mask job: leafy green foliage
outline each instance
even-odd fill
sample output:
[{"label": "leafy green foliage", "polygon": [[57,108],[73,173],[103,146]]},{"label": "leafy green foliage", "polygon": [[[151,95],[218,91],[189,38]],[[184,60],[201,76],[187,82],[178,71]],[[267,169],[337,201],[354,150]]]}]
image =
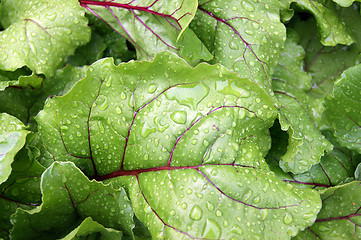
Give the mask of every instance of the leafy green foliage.
[{"label": "leafy green foliage", "polygon": [[37,74],[41,73],[47,76],[52,76],[61,63],[64,57],[73,53],[76,47],[82,45],[88,41],[90,36],[90,29],[86,26],[87,20],[84,16],[84,10],[81,8],[76,0],[66,1],[61,0],[49,1],[6,0],[1,2],[1,25],[6,29],[0,33],[0,69],[9,71],[13,71],[24,66],[28,67]]},{"label": "leafy green foliage", "polygon": [[[109,59],[99,61],[90,67],[85,78],[77,83],[69,94],[59,98],[48,99],[44,109],[37,118],[42,139],[51,155],[58,161],[72,161],[89,175],[97,179],[119,184],[127,189],[137,218],[146,223],[153,237],[178,238],[196,237],[211,238],[228,238],[240,236],[248,237],[256,235],[263,237],[274,231],[285,237],[292,236],[312,222],[319,207],[319,201],[316,193],[297,189],[291,194],[292,187],[277,179],[269,170],[262,157],[268,150],[270,141],[267,131],[276,115],[270,98],[258,85],[227,71],[224,67],[201,64],[192,69],[182,60],[169,53],[156,55],[154,62],[132,62],[115,67]],[[248,230],[247,224],[257,224],[257,219],[266,226],[253,231]],[[224,176],[229,176],[237,185],[229,187]],[[277,188],[268,185],[277,181]],[[267,215],[279,216],[277,221]],[[241,220],[249,215],[249,221]],[[123,119],[113,123],[112,119]],[[203,93],[197,96],[194,92]],[[242,183],[242,179],[250,180]],[[235,210],[239,214],[232,215]]]},{"label": "leafy green foliage", "polygon": [[38,0],[28,1],[2,0],[0,4],[0,239],[125,239],[129,240],[174,239],[360,239],[360,194],[361,164],[360,137],[361,25],[360,2],[348,0],[280,0],[230,1],[210,0],[139,0],[135,1],[115,0]]},{"label": "leafy green foliage", "polygon": [[25,128],[25,127],[19,120],[12,116],[5,113],[1,113],[0,116],[0,183],[3,183],[9,176],[11,172],[11,165],[17,152],[24,146],[26,137],[29,132]]},{"label": "leafy green foliage", "polygon": [[313,237],[309,239],[359,239],[361,236],[359,225],[360,221],[360,205],[361,207],[360,198],[360,188],[361,186],[359,181],[358,181],[327,189],[321,192],[321,197],[323,202],[323,206],[316,221],[306,232],[302,232],[296,239],[303,239]]},{"label": "leafy green foliage", "polygon": [[361,119],[360,110],[361,106],[360,99],[361,83],[360,79],[361,75],[361,64],[350,68],[343,73],[340,79],[336,82],[333,90],[326,99],[325,104],[325,108],[324,119],[330,127],[330,130],[337,139],[338,143],[343,146],[361,153],[360,143],[361,145],[360,129]]},{"label": "leafy green foliage", "polygon": [[280,49],[282,48],[286,35],[285,26],[280,22],[279,15],[279,7],[275,4],[268,0],[255,2],[251,1],[241,1],[233,0],[228,2],[216,0],[214,1],[199,1],[198,11],[191,27],[204,43],[214,56],[212,63],[220,63],[228,68],[238,72],[240,76],[250,78],[267,90],[271,90],[271,76],[273,69],[277,63]]},{"label": "leafy green foliage", "polygon": [[13,215],[11,220],[14,225],[11,235],[11,239],[50,239],[59,238],[65,232],[72,229],[79,221],[89,217],[107,227],[125,231],[126,233],[131,234],[134,224],[132,219],[133,215],[128,198],[123,190],[114,190],[112,186],[93,181],[89,181],[80,170],[75,167],[73,163],[66,162],[62,163],[55,163],[44,172],[41,179],[42,203],[39,207],[31,210],[18,209],[15,215]]},{"label": "leafy green foliage", "polygon": [[[37,155],[35,149],[28,143],[27,143],[25,148],[21,149],[19,153],[16,156],[12,166],[11,174],[5,182],[0,185],[0,237],[7,239],[12,225],[9,220],[11,215],[15,213],[18,208],[31,209],[41,204],[40,177],[45,168],[38,163],[35,159]],[[30,134],[28,137],[28,141],[31,139]]]},{"label": "leafy green foliage", "polygon": [[288,131],[289,136],[287,150],[280,160],[280,166],[286,172],[290,171],[296,174],[304,172],[308,170],[314,165],[318,163],[323,155],[325,150],[329,151],[332,150],[332,146],[325,138],[317,128],[316,124],[312,118],[312,106],[311,101],[316,101],[311,97],[307,93],[311,86],[311,76],[303,71],[303,65],[302,61],[305,53],[301,46],[297,45],[297,34],[290,31],[284,49],[281,54],[279,62],[273,75],[273,88],[276,97],[281,105],[279,109],[279,120],[283,131]]}]

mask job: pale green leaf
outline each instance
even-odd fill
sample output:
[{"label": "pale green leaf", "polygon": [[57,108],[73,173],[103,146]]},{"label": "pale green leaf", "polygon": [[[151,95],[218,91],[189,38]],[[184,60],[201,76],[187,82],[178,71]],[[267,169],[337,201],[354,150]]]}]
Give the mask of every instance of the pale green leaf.
[{"label": "pale green leaf", "polygon": [[11,239],[54,239],[63,236],[77,226],[79,222],[88,217],[92,217],[92,219],[105,227],[123,231],[131,236],[134,225],[133,220],[133,215],[128,198],[123,189],[113,189],[111,185],[105,185],[94,180],[90,181],[73,163],[67,162],[56,162],[44,172],[41,180],[42,204],[38,207],[29,211],[20,209],[11,217],[11,221],[14,227],[11,233]]},{"label": "pale green leaf", "polygon": [[68,240],[85,239],[87,240],[92,239],[113,240],[121,240],[123,235],[121,231],[115,230],[110,228],[106,228],[100,224],[96,222],[90,217],[88,217],[75,229],[66,236],[60,240]]},{"label": "pale green leaf", "polygon": [[81,8],[77,0],[54,0],[50,1],[46,0],[35,0],[31,1],[25,0],[5,0],[1,2],[1,23],[5,29],[0,34],[0,69],[11,71],[26,66],[37,74],[43,74],[47,76],[52,76],[56,69],[60,67],[64,57],[72,54],[77,47],[86,43],[90,37],[90,30],[87,26],[87,20],[84,16],[84,9]]},{"label": "pale green leaf", "polygon": [[9,176],[12,170],[11,165],[17,152],[24,146],[26,139],[27,134],[30,132],[26,130],[25,127],[21,121],[14,117],[5,113],[0,113],[0,184],[4,182]]},{"label": "pale green leaf", "polygon": [[360,98],[361,90],[361,64],[359,64],[346,70],[336,82],[333,91],[326,97],[325,104],[324,121],[330,126],[329,130],[333,135],[341,146],[346,147],[359,153],[361,153],[361,127],[360,129],[361,121],[361,102]]},{"label": "pale green leaf", "polygon": [[210,60],[212,56],[203,44],[193,32],[193,31],[187,28],[195,14],[197,5],[197,1],[193,0],[176,0],[170,1],[164,0],[142,1],[132,2],[121,0],[117,0],[100,4],[95,1],[81,3],[91,13],[98,17],[106,23],[115,31],[120,34],[133,44],[137,52],[138,59],[144,59],[149,60],[153,58],[156,53],[166,50],[173,51],[193,65],[197,63],[202,59],[206,60]]},{"label": "pale green leaf", "polygon": [[360,227],[361,221],[361,215],[360,211],[361,207],[361,184],[358,180],[350,183],[326,189],[321,194],[322,201],[323,203],[322,208],[314,224],[304,233],[293,239],[306,239],[305,236],[314,236],[311,239],[333,240],[340,239],[361,239],[361,233]]},{"label": "pale green leaf", "polygon": [[286,33],[284,25],[280,22],[279,5],[274,1],[267,0],[257,1],[250,1],[246,0],[242,1],[234,0],[229,1],[215,0],[213,1],[201,0],[195,17],[191,24],[191,27],[204,43],[214,56],[212,63],[219,63],[236,72],[242,77],[246,77],[257,83],[271,94],[271,75],[277,63],[280,51],[286,38]]},{"label": "pale green leaf", "polygon": [[271,97],[255,83],[229,71],[220,65],[213,66],[203,63],[193,68],[173,53],[163,52],[155,57],[153,62],[130,62],[115,66],[111,59],[101,60],[89,67],[86,77],[77,83],[67,95],[47,100],[44,110],[39,113],[37,120],[44,145],[56,161],[72,161],[88,175],[98,180],[105,180],[117,187],[124,187],[128,193],[137,218],[148,228],[153,238],[177,239],[200,238],[213,239],[250,238],[255,236],[287,239],[313,223],[320,206],[319,194],[313,190],[295,188],[277,178],[269,169],[263,158],[270,147],[269,127],[273,124],[276,114]]},{"label": "pale green leaf", "polygon": [[320,39],[321,43],[325,46],[334,46],[338,44],[348,45],[352,44],[355,40],[348,29],[344,21],[339,16],[337,12],[337,6],[334,2],[327,0],[312,1],[306,0],[290,0],[290,2],[293,2],[304,11],[308,11],[313,15],[316,20],[320,35]]},{"label": "pale green leaf", "polygon": [[15,213],[17,208],[32,209],[41,204],[40,180],[40,176],[45,169],[33,158],[30,150],[31,146],[27,143],[24,148],[15,156],[15,160],[12,165],[12,172],[8,179],[0,185],[0,238],[9,239],[9,233],[12,226],[10,220],[10,216]]},{"label": "pale green leaf", "polygon": [[303,61],[305,53],[302,47],[297,44],[298,40],[297,34],[293,32],[289,32],[284,49],[281,53],[280,59],[273,75],[273,88],[276,98],[280,102],[279,115],[279,120],[282,130],[288,131],[289,136],[287,150],[281,158],[279,163],[282,169],[286,172],[290,172],[297,174],[307,171],[314,165],[320,162],[321,157],[325,154],[323,152],[332,150],[332,145],[325,138],[317,128],[317,126],[312,117],[312,113],[317,111],[312,108],[312,104],[315,100],[310,97],[307,93],[311,86],[311,77],[307,73],[303,71]]}]

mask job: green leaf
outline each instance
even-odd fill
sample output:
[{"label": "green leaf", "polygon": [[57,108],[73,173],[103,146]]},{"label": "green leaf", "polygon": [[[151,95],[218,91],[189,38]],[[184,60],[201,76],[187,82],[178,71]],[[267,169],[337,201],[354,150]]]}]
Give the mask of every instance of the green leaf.
[{"label": "green leaf", "polygon": [[288,135],[281,130],[279,125],[271,128],[272,139],[277,139],[277,141],[273,141],[271,149],[266,157],[267,162],[271,170],[281,179],[285,182],[288,182],[298,187],[322,189],[325,188],[335,186],[346,181],[348,178],[352,178],[358,163],[361,162],[360,156],[338,146],[334,148],[332,152],[326,154],[321,159],[320,163],[315,165],[308,171],[298,174],[287,173],[282,170],[279,165],[279,162],[285,151],[288,143]]},{"label": "green leaf", "polygon": [[88,175],[126,189],[137,217],[149,230],[153,238],[177,239],[198,238],[215,239],[248,238],[257,236],[261,238],[274,234],[284,239],[294,235],[300,230],[312,224],[320,207],[319,194],[311,189],[301,190],[279,180],[269,169],[263,158],[270,146],[269,128],[275,119],[276,113],[271,99],[265,91],[256,84],[229,71],[220,65],[199,64],[196,68],[192,68],[183,60],[168,51],[155,56],[154,62],[130,62],[115,66],[111,59],[105,59],[97,62],[90,67],[85,78],[77,83],[67,95],[47,100],[44,110],[40,112],[37,118],[40,133],[45,146],[56,161],[72,161]]},{"label": "green leaf", "polygon": [[71,56],[66,59],[66,63],[67,62],[74,66],[78,66],[89,65],[101,58],[102,58],[104,50],[106,49],[106,45],[104,42],[103,36],[100,35],[95,32],[92,32],[92,35],[90,41],[86,45],[82,46],[75,50],[74,55]]},{"label": "green leaf", "polygon": [[332,90],[334,83],[344,70],[356,64],[360,61],[361,45],[361,32],[358,30],[361,26],[360,6],[354,5],[352,7],[346,8],[340,8],[337,12],[337,14],[341,20],[345,22],[350,33],[356,41],[355,43],[350,46],[339,45],[332,47],[323,46],[315,33],[317,30],[316,24],[313,18],[310,18],[305,21],[301,21],[300,18],[294,18],[290,25],[294,29],[298,32],[300,39],[300,43],[304,48],[306,53],[304,70],[312,75],[312,88],[309,93],[312,96],[318,98],[323,98]]},{"label": "green leaf", "polygon": [[[8,74],[8,72],[2,71],[0,71],[0,91],[3,91],[5,88],[10,87],[21,88],[19,87],[39,88],[40,88],[43,81],[43,78],[33,73],[33,74],[26,76],[22,75],[18,76],[13,79],[11,75],[17,75],[16,73],[14,74],[12,73]],[[22,72],[24,71],[19,71]]]},{"label": "green leaf", "polygon": [[150,1],[139,1],[135,3],[121,0],[115,1],[107,1],[103,2],[97,1],[80,1],[81,5],[87,9],[91,13],[98,17],[106,23],[115,31],[120,34],[133,44],[137,52],[138,59],[150,60],[154,57],[156,53],[166,50],[173,51],[194,65],[202,59],[207,60],[212,59],[212,56],[203,44],[193,32],[193,31],[187,28],[196,11],[197,1],[193,0],[178,0],[168,1],[164,0]]},{"label": "green leaf", "polygon": [[315,100],[306,93],[310,88],[311,82],[311,78],[307,73],[303,71],[303,61],[305,53],[302,47],[297,44],[298,40],[298,36],[293,32],[289,32],[284,49],[281,53],[280,59],[273,75],[273,87],[275,95],[281,106],[279,109],[279,120],[282,130],[287,131],[289,135],[288,142],[287,151],[281,158],[279,163],[283,171],[298,174],[309,170],[314,165],[320,162],[321,157],[323,156],[325,151],[332,151],[332,145],[325,138],[317,128],[317,126],[312,117],[312,112],[315,112],[312,104]]},{"label": "green leaf", "polygon": [[360,138],[361,130],[360,126],[361,124],[361,104],[360,99],[361,87],[361,83],[360,79],[361,75],[361,64],[359,64],[346,70],[336,82],[333,91],[328,96],[325,101],[325,106],[324,119],[330,127],[329,131],[334,135],[340,145],[361,153],[361,136]]},{"label": "green leaf", "polygon": [[308,239],[360,239],[361,235],[359,227],[361,215],[360,211],[361,207],[361,184],[358,180],[347,184],[326,189],[322,192],[321,196],[323,203],[322,208],[315,223],[308,229],[309,233],[302,233],[294,239],[305,239],[304,236],[314,236]]},{"label": "green leaf", "polygon": [[[355,2],[355,0],[332,0],[335,2],[339,5],[343,7],[347,7],[351,6],[353,2]],[[360,1],[361,0],[356,0],[356,1]]]},{"label": "green leaf", "polygon": [[0,238],[8,239],[10,230],[13,227],[9,220],[11,215],[16,212],[16,208],[31,209],[41,204],[40,177],[45,168],[40,165],[32,156],[28,139],[24,148],[15,156],[15,160],[12,165],[12,172],[8,179],[0,185]]},{"label": "green leaf", "polygon": [[0,21],[5,30],[0,33],[0,69],[11,71],[26,66],[36,73],[48,76],[52,76],[57,68],[61,65],[63,58],[72,54],[77,47],[84,44],[89,41],[90,35],[90,30],[87,26],[87,20],[84,16],[84,11],[79,5],[78,0],[64,1],[66,0],[44,1],[36,0],[32,1],[22,0],[6,0],[1,2],[2,9]]},{"label": "green leaf", "polygon": [[201,0],[199,3],[198,10],[192,23],[191,27],[204,43],[214,56],[212,63],[220,63],[233,71],[238,72],[241,77],[249,78],[271,93],[271,75],[277,63],[280,51],[286,38],[286,33],[284,25],[280,21],[279,10],[279,6],[273,1],[264,0],[255,2],[246,0],[242,1],[235,0],[227,1],[217,0],[213,1]]},{"label": "green leaf", "polygon": [[96,222],[90,217],[88,217],[75,229],[71,232],[65,237],[60,240],[65,240],[88,239],[86,240],[92,239],[113,240],[117,239],[118,240],[122,239],[123,234],[120,231],[108,228],[106,228],[100,224]]},{"label": "green leaf", "polygon": [[17,152],[25,145],[26,137],[29,131],[25,130],[25,126],[16,118],[12,116],[5,113],[0,113],[0,184],[4,182],[9,176],[12,170],[11,165]]},{"label": "green leaf", "polygon": [[5,112],[15,116],[25,124],[34,124],[34,116],[43,108],[45,99],[54,95],[61,95],[69,91],[76,81],[77,81],[85,75],[86,67],[81,68],[71,67],[69,66],[56,72],[54,77],[44,79],[41,88],[35,89],[26,87],[13,88],[15,87],[7,88],[0,93],[0,112]]},{"label": "green leaf", "polygon": [[94,180],[90,181],[73,163],[67,162],[56,162],[44,172],[41,179],[42,205],[32,210],[28,210],[19,209],[11,218],[14,227],[11,233],[11,239],[54,239],[65,235],[87,217],[92,217],[92,219],[105,227],[123,231],[131,236],[133,226],[133,215],[127,195],[123,189],[113,189],[111,185],[105,185]]},{"label": "green leaf", "polygon": [[303,0],[298,0],[294,1],[292,0],[289,2],[295,2],[298,7],[302,10],[310,12],[315,17],[320,34],[321,42],[324,46],[334,46],[340,44],[348,45],[352,44],[355,40],[350,33],[346,25],[339,16],[337,12],[337,6],[334,2],[326,0],[313,1]]}]

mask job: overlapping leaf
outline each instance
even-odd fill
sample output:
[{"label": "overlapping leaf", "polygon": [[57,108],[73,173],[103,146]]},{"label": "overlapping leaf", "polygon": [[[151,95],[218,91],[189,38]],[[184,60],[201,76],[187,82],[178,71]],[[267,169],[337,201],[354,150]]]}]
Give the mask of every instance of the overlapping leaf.
[{"label": "overlapping leaf", "polygon": [[164,0],[144,1],[126,1],[122,0],[112,1],[90,1],[80,0],[81,5],[87,9],[93,14],[98,17],[133,44],[137,51],[137,55],[138,59],[152,59],[156,53],[166,50],[175,52],[190,63],[198,63],[200,59],[209,60],[213,57],[207,49],[194,33],[187,27],[194,16],[197,5],[197,1],[191,0],[178,0],[168,1]]},{"label": "overlapping leaf", "polygon": [[285,182],[288,182],[296,186],[301,187],[321,189],[338,185],[347,181],[353,178],[356,168],[361,161],[360,155],[358,155],[346,149],[336,146],[335,147],[332,152],[326,154],[321,159],[320,163],[315,165],[308,171],[299,174],[285,173],[279,166],[279,161],[286,151],[288,143],[288,135],[279,128],[281,127],[276,125],[271,128],[271,134],[273,139],[277,139],[277,141],[273,141],[271,149],[266,157],[267,162],[269,165],[271,170],[280,178]]},{"label": "overlapping leaf", "polygon": [[220,63],[230,69],[239,73],[241,77],[246,77],[258,83],[260,86],[269,90],[271,89],[271,74],[278,60],[279,52],[286,38],[286,33],[284,25],[280,22],[279,11],[279,6],[273,1],[265,0],[255,2],[246,0],[240,1],[236,0],[228,1],[215,0],[209,1],[199,1],[198,11],[192,23],[191,27],[204,43],[214,56],[212,63]]},{"label": "overlapping leaf", "polygon": [[294,29],[299,33],[300,39],[300,45],[304,47],[306,53],[305,58],[305,65],[304,70],[308,72],[312,75],[312,88],[310,92],[311,95],[318,98],[323,98],[332,90],[334,82],[341,74],[345,70],[360,61],[361,45],[361,35],[359,30],[361,26],[361,22],[360,9],[358,5],[354,5],[348,8],[340,8],[337,10],[337,14],[341,20],[345,22],[350,33],[356,42],[350,46],[338,45],[334,47],[326,46],[322,45],[316,33],[317,29],[314,19],[310,18],[306,20],[302,21],[299,17],[295,17],[290,24],[290,27]]},{"label": "overlapping leaf", "polygon": [[46,147],[55,160],[62,161],[71,160],[90,176],[126,188],[137,217],[149,230],[154,238],[179,239],[196,238],[217,239],[246,238],[257,236],[261,238],[268,236],[288,238],[312,223],[320,207],[319,195],[311,189],[301,190],[279,180],[269,169],[263,158],[270,146],[269,128],[272,124],[276,113],[270,97],[256,84],[233,73],[218,65],[201,64],[192,69],[185,62],[167,51],[155,57],[154,62],[132,62],[115,66],[110,59],[99,61],[90,67],[85,78],[77,83],[67,95],[49,99],[37,118],[42,139]]},{"label": "overlapping leaf", "polygon": [[1,2],[1,23],[5,30],[0,33],[0,69],[11,71],[26,66],[36,73],[51,76],[60,65],[65,57],[72,54],[77,47],[86,43],[90,37],[90,30],[87,26],[87,20],[84,16],[84,11],[76,0],[67,1],[63,0],[44,1],[36,0],[32,1],[22,0],[7,0]]},{"label": "overlapping leaf", "polygon": [[[13,72],[0,71],[0,92],[4,90],[5,88],[10,87],[20,88],[22,87],[37,88],[41,87],[42,81],[43,83],[43,78],[40,77],[35,74],[33,74],[27,75],[26,71],[20,71],[22,70]],[[25,72],[25,75],[21,75],[24,74]]]},{"label": "overlapping leaf", "polygon": [[361,223],[361,201],[360,203],[361,195],[361,185],[359,181],[355,181],[347,184],[327,189],[322,192],[321,196],[323,204],[321,210],[315,223],[309,228],[305,232],[301,232],[295,239],[360,239],[361,235],[360,225]]},{"label": "overlapping leaf", "polygon": [[15,116],[25,124],[33,124],[35,115],[43,108],[45,99],[54,95],[61,95],[67,93],[74,84],[77,81],[85,75],[86,67],[78,68],[68,66],[68,67],[61,69],[56,72],[54,77],[46,78],[40,88],[22,87],[7,87],[4,91],[0,91],[0,112],[5,112]]},{"label": "overlapping leaf", "polygon": [[30,132],[26,130],[24,125],[16,118],[12,116],[5,113],[0,113],[0,184],[4,182],[9,176],[12,170],[11,165],[17,152],[24,146],[26,139],[27,134]]},{"label": "overlapping leaf", "polygon": [[361,89],[361,64],[346,70],[336,82],[333,91],[328,96],[325,101],[325,110],[323,118],[330,127],[329,131],[334,135],[340,145],[361,153],[361,109],[361,101],[360,97]]},{"label": "overlapping leaf", "polygon": [[345,23],[342,18],[340,18],[337,12],[337,4],[331,1],[325,0],[313,1],[315,0],[291,0],[288,2],[292,3],[293,2],[303,10],[307,11],[313,14],[314,18],[316,19],[320,34],[320,39],[321,43],[325,46],[334,46],[338,44],[348,45],[352,44],[355,40],[349,31]]},{"label": "overlapping leaf", "polygon": [[123,234],[119,231],[110,228],[106,228],[100,224],[96,222],[89,217],[88,217],[75,229],[65,237],[61,239],[61,240],[86,239],[99,239],[99,238],[103,240],[113,240],[117,239],[118,240],[122,239]]},{"label": "overlapping leaf", "polygon": [[311,103],[317,101],[306,94],[310,88],[311,82],[311,78],[307,73],[303,71],[303,65],[304,51],[302,47],[297,44],[298,39],[296,33],[290,32],[287,39],[284,50],[282,51],[279,63],[275,70],[273,77],[273,88],[276,96],[281,105],[279,109],[279,119],[281,126],[284,131],[288,131],[289,136],[288,141],[287,151],[281,158],[279,163],[282,169],[286,172],[290,171],[296,174],[308,171],[314,165],[318,163],[326,150],[330,151],[333,147],[325,138],[317,128],[317,126],[313,119],[312,113],[317,112],[313,107]]},{"label": "overlapping leaf", "polygon": [[11,239],[55,239],[66,235],[78,225],[82,221],[88,217],[92,217],[92,219],[105,227],[123,231],[128,235],[132,235],[132,228],[134,227],[133,216],[129,201],[123,189],[115,190],[112,186],[93,181],[89,181],[85,175],[70,162],[56,162],[43,173],[41,181],[42,203],[39,207],[28,211],[20,209],[10,218],[14,226],[11,232]]},{"label": "overlapping leaf", "polygon": [[12,165],[12,172],[8,179],[0,185],[0,238],[8,239],[10,230],[13,227],[10,221],[10,217],[18,208],[31,209],[41,204],[40,177],[45,168],[38,163],[30,150],[31,146],[27,145],[16,155],[14,163]]}]

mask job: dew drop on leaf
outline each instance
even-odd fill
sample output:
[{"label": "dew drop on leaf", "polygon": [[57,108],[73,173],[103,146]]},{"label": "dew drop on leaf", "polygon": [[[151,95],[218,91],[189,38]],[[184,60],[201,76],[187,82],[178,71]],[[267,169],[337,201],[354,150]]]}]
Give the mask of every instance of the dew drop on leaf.
[{"label": "dew drop on leaf", "polygon": [[250,11],[254,11],[255,8],[254,7],[251,3],[245,0],[243,0],[241,3],[242,7],[247,11],[252,12]]},{"label": "dew drop on leaf", "polygon": [[242,235],[243,232],[241,228],[236,224],[235,224],[231,230],[231,232],[237,234],[238,235]]},{"label": "dew drop on leaf", "polygon": [[117,114],[121,114],[122,112],[121,108],[118,106],[117,106],[115,110]]},{"label": "dew drop on leaf", "polygon": [[214,205],[212,203],[208,202],[207,201],[206,206],[209,211],[213,211],[214,209]]},{"label": "dew drop on leaf", "polygon": [[194,205],[190,212],[189,217],[193,220],[200,220],[202,218],[202,214],[203,214],[202,210],[198,205]]},{"label": "dew drop on leaf", "polygon": [[283,222],[288,225],[289,224],[291,223],[293,219],[291,214],[290,213],[286,213],[284,217]]},{"label": "dew drop on leaf", "polygon": [[156,91],[157,87],[157,85],[155,84],[150,84],[147,89],[148,93],[152,94],[153,93]]},{"label": "dew drop on leaf", "polygon": [[263,220],[267,217],[268,213],[268,209],[262,209],[261,212],[261,219]]},{"label": "dew drop on leaf", "polygon": [[221,235],[221,228],[217,222],[211,219],[207,219],[207,220],[203,229],[202,233],[202,237],[206,239],[219,239]]},{"label": "dew drop on leaf", "polygon": [[175,111],[177,112],[173,112],[170,116],[170,117],[175,123],[180,124],[185,124],[187,120],[187,113],[184,111]]}]

